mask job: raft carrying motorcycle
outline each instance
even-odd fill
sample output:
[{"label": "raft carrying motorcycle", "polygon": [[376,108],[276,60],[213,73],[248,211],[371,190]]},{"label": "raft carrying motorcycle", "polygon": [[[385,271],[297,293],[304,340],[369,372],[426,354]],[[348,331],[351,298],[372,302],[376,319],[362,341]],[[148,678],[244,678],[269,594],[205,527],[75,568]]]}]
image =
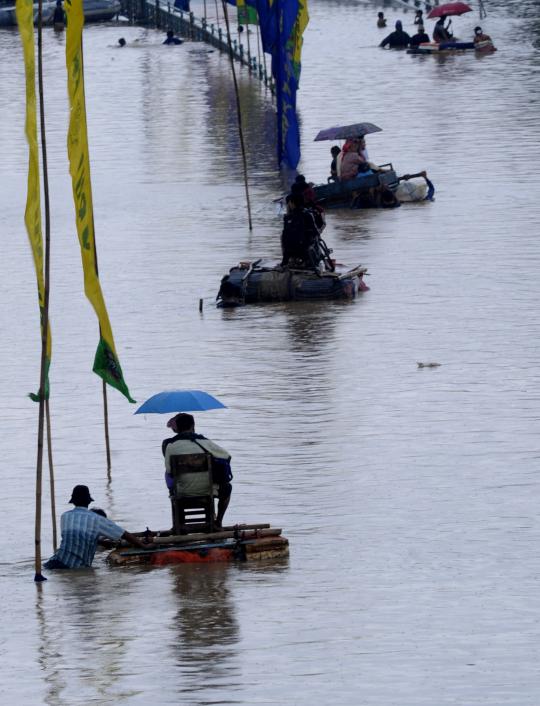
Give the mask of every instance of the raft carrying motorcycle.
[{"label": "raft carrying motorcycle", "polygon": [[352,268],[335,263],[333,271],[327,270],[320,272],[305,268],[283,267],[276,261],[259,259],[253,262],[243,261],[231,268],[228,275],[223,277],[217,297],[217,306],[221,308],[230,308],[250,303],[293,301],[355,299],[359,293],[370,289],[363,280],[368,269],[360,264]]},{"label": "raft carrying motorcycle", "polygon": [[370,289],[362,280],[368,269],[361,265],[352,268],[339,264],[331,257],[332,253],[319,233],[318,237],[308,249],[303,259],[290,259],[286,265],[274,260],[242,261],[231,269],[222,279],[217,298],[217,306],[221,308],[231,308],[249,303],[291,301],[353,299],[361,292]]},{"label": "raft carrying motorcycle", "polygon": [[[352,208],[383,208],[396,207],[406,202],[432,201],[436,189],[424,171],[398,176],[391,163],[378,165],[378,171],[369,170],[364,174],[360,174],[353,179],[345,181],[333,181],[329,178],[328,183],[312,186],[318,203],[327,208],[347,207]],[[368,122],[363,122],[350,125],[334,127],[322,130],[315,136],[315,141],[344,140],[364,137],[365,135],[383,131],[380,127]]]}]

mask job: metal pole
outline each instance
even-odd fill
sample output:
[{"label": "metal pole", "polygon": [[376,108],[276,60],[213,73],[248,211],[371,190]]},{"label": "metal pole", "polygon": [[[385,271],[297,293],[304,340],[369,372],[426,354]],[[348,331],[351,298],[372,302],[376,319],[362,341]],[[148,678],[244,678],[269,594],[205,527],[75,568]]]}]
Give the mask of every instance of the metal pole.
[{"label": "metal pole", "polygon": [[252,222],[249,193],[247,165],[244,140],[242,124],[242,118],[241,109],[238,86],[234,64],[234,57],[232,45],[228,13],[226,0],[222,0],[222,4],[227,34],[227,40],[235,93],[237,112],[238,126],[243,165],[247,209],[249,230],[252,230]]}]

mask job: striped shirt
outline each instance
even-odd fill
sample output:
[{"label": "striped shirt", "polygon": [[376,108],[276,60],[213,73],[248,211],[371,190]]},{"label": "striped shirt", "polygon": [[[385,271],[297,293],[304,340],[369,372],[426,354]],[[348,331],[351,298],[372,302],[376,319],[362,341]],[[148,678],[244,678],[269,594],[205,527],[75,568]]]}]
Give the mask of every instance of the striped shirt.
[{"label": "striped shirt", "polygon": [[61,531],[62,537],[60,549],[50,559],[59,561],[68,568],[78,568],[91,566],[98,543],[98,537],[104,536],[112,540],[119,540],[124,533],[124,529],[110,520],[99,515],[83,507],[76,507],[72,510],[63,513],[61,517]]}]

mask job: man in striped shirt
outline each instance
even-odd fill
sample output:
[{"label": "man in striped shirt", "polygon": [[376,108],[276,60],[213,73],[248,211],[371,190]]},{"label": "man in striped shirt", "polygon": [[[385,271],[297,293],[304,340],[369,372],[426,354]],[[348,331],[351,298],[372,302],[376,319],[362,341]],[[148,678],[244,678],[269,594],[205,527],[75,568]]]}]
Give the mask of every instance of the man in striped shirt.
[{"label": "man in striped shirt", "polygon": [[61,546],[57,551],[43,566],[47,569],[66,569],[86,567],[91,566],[98,543],[98,538],[103,536],[115,541],[124,539],[134,546],[145,549],[150,548],[151,544],[145,543],[110,520],[88,509],[88,505],[93,501],[87,486],[83,485],[76,485],[73,490],[70,502],[75,506],[73,510],[64,513],[61,518]]}]

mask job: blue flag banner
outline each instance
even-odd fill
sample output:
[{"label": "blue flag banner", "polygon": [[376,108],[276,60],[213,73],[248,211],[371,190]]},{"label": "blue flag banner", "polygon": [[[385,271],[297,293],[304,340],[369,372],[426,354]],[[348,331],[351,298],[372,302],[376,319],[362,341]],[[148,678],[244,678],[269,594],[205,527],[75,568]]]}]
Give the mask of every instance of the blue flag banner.
[{"label": "blue flag banner", "polygon": [[174,5],[174,7],[182,11],[189,12],[190,12],[190,8],[189,1],[191,0],[175,0]]},{"label": "blue flag banner", "polygon": [[263,50],[272,56],[272,72],[276,89],[278,141],[277,150],[279,163],[285,162],[290,168],[296,168],[300,158],[300,140],[298,120],[296,112],[296,95],[299,85],[301,62],[302,36],[309,19],[307,8],[307,0],[255,0],[258,14]]}]

